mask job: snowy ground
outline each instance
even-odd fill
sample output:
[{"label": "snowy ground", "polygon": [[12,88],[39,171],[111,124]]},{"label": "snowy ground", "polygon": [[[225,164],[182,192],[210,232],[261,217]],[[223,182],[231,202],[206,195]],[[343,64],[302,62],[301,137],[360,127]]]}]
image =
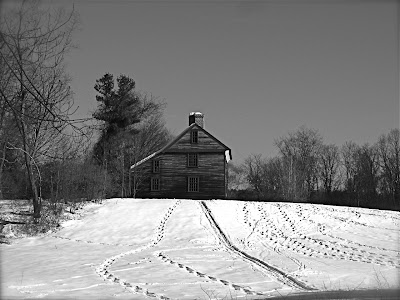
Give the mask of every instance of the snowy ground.
[{"label": "snowy ground", "polygon": [[1,299],[43,298],[48,299],[262,299],[284,295],[289,299],[298,293],[307,293],[315,299],[331,290],[356,291],[368,291],[399,288],[399,236],[400,212],[290,203],[270,203],[227,201],[112,199],[100,204],[90,204],[84,207],[85,213],[81,219],[66,221],[58,232],[32,238],[19,239],[9,245],[1,244]]}]

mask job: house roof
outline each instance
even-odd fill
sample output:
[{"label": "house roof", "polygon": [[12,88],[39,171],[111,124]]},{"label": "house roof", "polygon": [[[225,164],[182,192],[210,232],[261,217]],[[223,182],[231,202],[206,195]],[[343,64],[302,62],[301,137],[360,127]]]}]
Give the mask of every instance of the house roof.
[{"label": "house roof", "polygon": [[193,123],[188,127],[181,133],[161,149],[153,153],[136,163],[130,167],[131,170],[147,161],[148,160],[167,150],[184,136],[187,132],[195,127],[199,130],[203,131],[223,147],[226,151],[226,155],[227,161],[232,160],[232,158],[231,149],[225,145],[206,130],[195,123]]}]

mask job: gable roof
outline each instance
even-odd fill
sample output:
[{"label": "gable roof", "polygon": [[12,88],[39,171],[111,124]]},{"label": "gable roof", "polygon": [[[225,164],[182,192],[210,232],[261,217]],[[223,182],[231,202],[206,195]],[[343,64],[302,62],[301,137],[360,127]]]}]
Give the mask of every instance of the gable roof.
[{"label": "gable roof", "polygon": [[177,142],[189,131],[195,127],[199,130],[203,131],[204,132],[222,146],[227,151],[226,155],[227,161],[232,160],[232,158],[231,149],[225,145],[206,130],[195,123],[193,123],[188,127],[181,133],[161,149],[153,153],[136,163],[130,167],[131,170],[147,161],[148,160],[163,152],[164,152]]}]

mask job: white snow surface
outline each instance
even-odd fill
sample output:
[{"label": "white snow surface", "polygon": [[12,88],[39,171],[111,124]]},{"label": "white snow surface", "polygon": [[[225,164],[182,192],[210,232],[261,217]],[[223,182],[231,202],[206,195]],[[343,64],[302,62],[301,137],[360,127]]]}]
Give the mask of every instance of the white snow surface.
[{"label": "white snow surface", "polygon": [[92,204],[85,207],[85,214],[81,219],[68,221],[62,224],[62,230],[39,237],[20,239],[10,245],[1,244],[1,299],[147,299],[265,299],[270,297],[300,293],[316,293],[329,290],[353,290],[399,288],[399,234],[400,212],[294,203],[251,202],[224,200],[197,201],[193,200],[158,199],[109,199],[100,204]]}]

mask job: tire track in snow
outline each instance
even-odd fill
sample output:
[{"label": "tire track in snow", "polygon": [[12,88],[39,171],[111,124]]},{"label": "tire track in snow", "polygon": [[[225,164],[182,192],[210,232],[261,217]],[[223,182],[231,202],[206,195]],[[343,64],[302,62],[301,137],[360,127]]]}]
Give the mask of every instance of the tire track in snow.
[{"label": "tire track in snow", "polygon": [[292,277],[292,276],[279,269],[278,268],[268,264],[265,262],[246,253],[247,252],[242,251],[232,244],[221,229],[218,224],[215,220],[210,210],[204,201],[198,202],[202,209],[209,222],[221,244],[222,244],[231,252],[239,256],[246,261],[249,262],[266,271],[278,280],[289,286],[305,290],[317,290],[309,286]]},{"label": "tire track in snow", "polygon": [[238,291],[241,291],[248,295],[259,296],[265,295],[263,293],[252,291],[252,290],[230,282],[226,280],[221,279],[199,272],[194,269],[187,266],[181,263],[176,262],[172,260],[164,254],[160,252],[156,256],[164,262],[178,267],[198,277],[207,279],[214,282],[217,282],[223,285],[228,286]]},{"label": "tire track in snow", "polygon": [[151,292],[148,291],[148,290],[137,285],[134,285],[125,280],[120,278],[115,275],[109,270],[112,264],[123,257],[129,255],[137,253],[151,248],[155,246],[163,239],[165,230],[166,224],[173,212],[176,208],[181,202],[181,200],[177,200],[171,207],[169,207],[161,221],[156,229],[156,236],[153,241],[142,247],[121,253],[108,258],[95,269],[96,273],[105,280],[109,281],[112,283],[119,284],[126,289],[133,293],[140,294],[146,297],[154,298],[167,300],[171,298]]}]

